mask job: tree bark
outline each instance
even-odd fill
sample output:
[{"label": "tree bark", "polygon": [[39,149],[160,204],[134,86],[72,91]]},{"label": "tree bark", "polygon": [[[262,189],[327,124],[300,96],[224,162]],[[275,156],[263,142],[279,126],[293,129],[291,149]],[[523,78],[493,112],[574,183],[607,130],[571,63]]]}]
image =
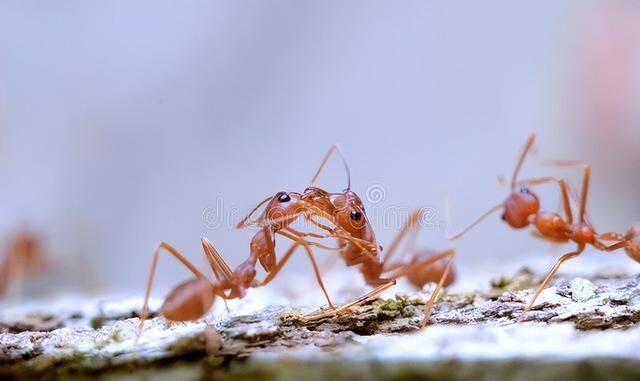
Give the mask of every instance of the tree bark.
[{"label": "tree bark", "polygon": [[[490,291],[442,295],[434,307],[429,326],[420,331],[424,302],[419,296],[405,295],[387,300],[375,300],[353,308],[349,314],[313,320],[289,307],[272,307],[249,315],[235,316],[219,321],[206,320],[190,323],[171,323],[159,317],[148,319],[143,337],[136,342],[138,322],[137,310],[124,306],[119,310],[88,314],[69,310],[65,313],[26,312],[9,316],[0,313],[0,376],[2,380],[35,379],[104,380],[121,379],[243,379],[259,377],[274,379],[364,379],[369,380],[416,379],[479,380],[507,377],[527,380],[560,377],[564,380],[583,379],[587,371],[589,379],[639,377],[640,329],[633,326],[640,318],[640,290],[636,277],[611,277],[560,279],[543,293],[523,323],[516,322],[539,279],[529,272],[522,271],[515,276],[494,282]],[[78,311],[87,310],[86,306],[78,306]]]}]

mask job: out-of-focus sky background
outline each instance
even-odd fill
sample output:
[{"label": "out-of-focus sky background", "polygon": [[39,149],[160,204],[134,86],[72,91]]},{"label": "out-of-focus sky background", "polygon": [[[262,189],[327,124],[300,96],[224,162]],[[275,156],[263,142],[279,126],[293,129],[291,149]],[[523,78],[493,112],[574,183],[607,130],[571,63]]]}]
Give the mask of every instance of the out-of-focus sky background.
[{"label": "out-of-focus sky background", "polygon": [[[142,292],[153,250],[160,240],[166,240],[204,267],[199,238],[206,234],[233,266],[246,258],[251,231],[235,231],[232,226],[261,199],[280,190],[303,191],[329,145],[340,142],[349,159],[356,193],[383,189],[382,201],[366,200],[381,244],[391,241],[396,226],[384,217],[389,210],[427,205],[438,211],[433,221],[444,221],[444,198],[449,198],[454,230],[508,195],[496,176],[510,174],[516,154],[529,132],[539,133],[538,150],[548,157],[584,159],[594,167],[589,213],[600,230],[623,230],[640,219],[640,152],[640,8],[635,3],[586,1],[509,3],[363,2],[227,1],[45,2],[0,1],[0,243],[24,225],[42,236],[55,266],[36,292],[59,290]],[[543,267],[568,248],[537,241],[524,232],[513,232],[495,216],[454,246],[459,251],[459,273],[488,279],[538,261]],[[161,260],[158,285],[167,288],[188,274],[169,257]],[[334,191],[345,187],[342,167],[333,162],[319,184]],[[449,248],[442,229],[424,229],[420,244],[435,249]],[[633,268],[622,252],[614,256],[588,253],[597,268],[615,263]],[[577,173],[531,165],[524,171],[529,175],[558,173],[579,184]],[[540,191],[546,209],[558,208],[558,195],[553,189]],[[291,264],[312,282],[312,274],[303,257]],[[344,265],[335,265],[331,271],[344,272]],[[283,272],[281,286],[292,272]],[[321,260],[333,254],[318,253]]]}]

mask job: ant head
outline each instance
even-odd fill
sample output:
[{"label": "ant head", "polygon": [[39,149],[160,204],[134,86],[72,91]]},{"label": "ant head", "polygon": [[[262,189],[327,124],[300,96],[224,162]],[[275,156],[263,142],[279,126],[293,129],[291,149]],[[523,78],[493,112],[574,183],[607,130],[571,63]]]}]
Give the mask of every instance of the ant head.
[{"label": "ant head", "polygon": [[169,320],[176,321],[186,321],[197,320],[207,313],[212,306],[215,298],[214,290],[208,280],[204,278],[196,278],[184,282],[175,287],[166,298],[161,308],[161,314]]},{"label": "ant head", "polygon": [[364,206],[359,196],[350,190],[345,190],[344,192],[332,195],[332,202],[336,209],[336,223],[353,236],[357,238],[373,241],[373,232],[367,218]]},{"label": "ant head", "polygon": [[304,209],[300,203],[301,194],[293,192],[278,192],[267,205],[264,212],[265,218],[269,225],[271,225],[274,230],[278,230],[290,224]]},{"label": "ant head", "polygon": [[624,248],[627,255],[637,262],[640,262],[640,223],[631,227],[626,233],[625,237],[628,241]]},{"label": "ant head", "polygon": [[530,224],[529,220],[529,216],[536,214],[539,210],[540,206],[538,197],[527,188],[522,188],[519,192],[515,192],[510,194],[503,204],[504,210],[502,217],[502,219],[512,227],[517,229],[526,227]]}]

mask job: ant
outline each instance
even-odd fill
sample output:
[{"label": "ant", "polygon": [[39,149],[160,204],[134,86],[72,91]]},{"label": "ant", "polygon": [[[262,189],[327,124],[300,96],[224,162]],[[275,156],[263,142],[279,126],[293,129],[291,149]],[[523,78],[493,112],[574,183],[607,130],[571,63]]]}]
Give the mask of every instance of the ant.
[{"label": "ant", "polygon": [[25,278],[38,275],[45,271],[48,266],[40,239],[26,229],[23,229],[13,235],[6,248],[4,258],[0,266],[0,296],[5,294],[12,284],[22,285]]},{"label": "ant", "polygon": [[[522,180],[518,180],[518,175],[526,157],[532,150],[536,135],[531,133],[518,157],[511,180],[510,187],[511,193],[502,203],[497,205],[482,215],[474,222],[460,232],[448,237],[451,241],[458,239],[494,212],[503,211],[502,218],[509,226],[515,229],[523,229],[532,225],[537,229],[531,234],[539,238],[556,243],[563,243],[572,242],[576,244],[575,250],[561,256],[548,273],[531,298],[519,320],[522,321],[543,289],[547,286],[562,264],[582,254],[585,248],[589,245],[601,251],[608,252],[614,251],[620,248],[625,248],[630,257],[640,263],[640,225],[630,229],[625,237],[615,233],[598,234],[586,215],[586,207],[591,174],[591,168],[584,163],[578,161],[562,160],[547,160],[551,165],[570,168],[578,168],[583,171],[582,188],[579,200],[578,222],[574,221],[571,204],[571,197],[568,185],[564,179],[556,177],[545,177]],[[529,187],[548,183],[555,183],[559,186],[562,198],[564,216],[558,213],[545,211],[540,211],[540,203],[538,197]],[[603,241],[617,241],[610,245],[606,245]]]},{"label": "ant", "polygon": [[[164,241],[160,243],[153,256],[141,317],[140,333],[148,313],[148,302],[160,253],[165,251],[171,254],[197,277],[180,284],[171,291],[160,311],[168,320],[185,321],[198,319],[210,309],[216,296],[226,300],[244,297],[248,288],[265,286],[272,281],[298,247],[303,247],[313,267],[317,281],[325,296],[331,309],[335,308],[324,286],[311,246],[332,250],[336,249],[307,239],[307,237],[322,238],[343,238],[355,241],[356,246],[370,255],[376,255],[375,249],[368,246],[368,242],[362,239],[353,238],[349,234],[339,227],[332,228],[312,219],[312,214],[330,219],[341,214],[332,208],[331,194],[312,186],[333,151],[340,150],[334,145],[327,154],[312,181],[312,185],[302,194],[294,192],[280,192],[263,200],[238,224],[237,228],[253,225],[259,226],[260,230],[255,234],[250,243],[250,257],[233,270],[228,265],[210,241],[205,236],[200,240],[210,267],[218,282],[212,283],[177,250]],[[318,226],[330,234],[301,233],[290,226],[301,214]],[[280,235],[294,242],[278,262],[275,252],[275,234]],[[268,275],[261,281],[256,281],[256,266],[258,261]],[[347,204],[353,203],[354,192],[346,192],[341,202]],[[254,222],[249,219],[265,204],[264,212]],[[349,179],[348,188],[350,188],[350,172],[345,160],[345,166]],[[364,211],[359,215],[354,214],[351,218],[360,220]]]},{"label": "ant", "polygon": [[[334,313],[348,311],[349,307],[377,295],[395,284],[395,277],[406,275],[417,284],[425,285],[434,275],[435,264],[432,271],[424,271],[425,267],[447,257],[453,257],[452,251],[425,259],[415,254],[409,264],[397,264],[386,268],[381,261],[372,228],[368,222],[362,201],[351,189],[350,170],[338,146],[333,145],[328,152],[304,194],[293,192],[279,192],[261,202],[237,225],[238,229],[252,224],[261,227],[250,243],[250,257],[232,271],[215,248],[207,238],[202,238],[201,243],[211,269],[218,282],[212,283],[181,254],[167,243],[161,242],[156,251],[153,258],[141,315],[140,334],[148,312],[148,302],[160,252],[164,250],[170,253],[197,277],[182,283],[175,287],[166,298],[161,310],[162,315],[170,320],[181,321],[195,320],[203,316],[211,307],[216,296],[226,300],[244,297],[248,288],[264,286],[273,280],[299,246],[304,248],[313,266],[317,281]],[[310,246],[331,250],[335,249],[314,241],[309,242],[308,238],[337,238],[342,246],[338,249],[349,265],[361,264],[367,283],[377,285],[376,289],[354,302],[336,309],[328,296]],[[313,185],[333,152],[338,152],[343,160],[348,178],[348,186],[344,192],[331,194]],[[320,234],[299,232],[289,226],[301,215],[328,234]],[[278,262],[275,253],[275,233],[294,242]],[[445,284],[453,281],[450,262],[442,268],[438,291]],[[414,213],[399,235],[398,240],[422,215],[422,211]],[[255,279],[258,261],[268,274],[261,282]],[[259,219],[249,222],[253,214],[264,204],[267,204]],[[381,278],[382,272],[397,269],[391,279]],[[334,227],[316,221],[314,217],[326,218]],[[438,294],[434,293],[433,300],[425,310],[429,311]]]}]

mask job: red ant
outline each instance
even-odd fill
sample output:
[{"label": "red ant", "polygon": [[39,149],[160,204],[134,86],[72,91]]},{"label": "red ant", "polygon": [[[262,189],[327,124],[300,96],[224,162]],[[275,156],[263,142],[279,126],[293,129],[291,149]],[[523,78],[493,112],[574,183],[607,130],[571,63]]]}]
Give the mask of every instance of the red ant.
[{"label": "red ant", "polygon": [[[141,318],[141,329],[148,312],[148,302],[160,252],[164,249],[175,257],[197,277],[178,285],[167,297],[161,309],[162,315],[170,320],[183,321],[198,319],[210,309],[216,295],[225,300],[245,297],[247,288],[264,286],[272,281],[298,247],[303,247],[313,267],[319,285],[325,295],[330,308],[334,308],[322,281],[311,247],[314,246],[330,250],[336,249],[306,239],[306,237],[324,238],[337,237],[349,239],[366,252],[375,255],[375,250],[366,246],[367,242],[350,236],[339,227],[331,228],[312,219],[313,215],[333,218],[334,210],[330,207],[329,194],[318,188],[310,187],[302,194],[294,192],[279,192],[259,203],[236,227],[240,228],[249,225],[256,225],[261,228],[253,237],[250,244],[250,257],[233,270],[228,265],[208,239],[203,236],[201,243],[212,271],[218,282],[212,283],[178,251],[165,242],[161,242],[153,257]],[[299,232],[289,226],[302,214],[317,226],[329,232],[325,235]],[[293,241],[293,245],[287,250],[281,259],[277,261],[275,251],[275,234],[283,236]],[[256,272],[255,268],[258,261],[267,273],[266,279],[260,281],[255,280]],[[338,150],[335,145],[328,153],[312,181],[312,185],[333,151]],[[266,207],[260,217],[254,221],[248,221],[258,209],[266,203]],[[345,160],[345,167],[349,176],[349,170]],[[324,212],[329,207],[330,213]],[[344,201],[350,203],[350,198]]]},{"label": "red ant", "polygon": [[[525,308],[520,320],[524,318],[541,292],[546,287],[563,263],[580,255],[589,244],[598,250],[608,252],[624,247],[630,257],[640,262],[640,226],[632,228],[625,238],[616,233],[597,234],[593,226],[586,215],[586,206],[591,174],[590,166],[578,161],[560,160],[548,160],[550,164],[561,167],[581,168],[583,172],[582,192],[580,193],[578,223],[574,222],[571,205],[569,188],[565,180],[557,177],[544,177],[518,181],[517,177],[525,159],[532,149],[535,138],[535,134],[530,135],[518,157],[516,166],[511,179],[511,193],[505,201],[491,209],[462,231],[448,238],[455,241],[491,214],[503,209],[502,219],[510,226],[515,229],[522,229],[532,225],[537,229],[532,234],[536,237],[557,243],[574,242],[577,246],[575,250],[561,256],[548,273]],[[540,211],[540,203],[538,197],[529,187],[547,183],[557,183],[561,192],[564,212],[564,216],[554,212]],[[608,246],[602,241],[618,241]]]},{"label": "red ant", "polygon": [[35,276],[45,271],[48,266],[44,253],[41,242],[36,236],[25,229],[23,229],[13,235],[5,251],[4,258],[0,267],[0,296],[4,295],[12,284],[16,284],[21,285],[26,277]]},{"label": "red ant", "polygon": [[[148,312],[148,301],[159,255],[162,249],[169,251],[197,277],[176,286],[166,299],[161,309],[161,314],[170,320],[183,321],[199,319],[210,309],[216,296],[224,300],[244,297],[247,288],[264,286],[270,282],[279,272],[299,245],[304,248],[313,266],[319,284],[333,313],[347,312],[350,306],[375,296],[394,284],[397,277],[406,276],[415,284],[421,286],[431,281],[436,274],[440,277],[437,291],[454,280],[450,270],[454,253],[450,251],[426,258],[424,253],[415,254],[407,265],[399,263],[385,267],[379,255],[372,228],[368,222],[362,201],[350,188],[350,171],[345,159],[337,146],[333,146],[328,152],[311,182],[311,186],[302,194],[293,192],[281,192],[262,201],[238,224],[238,228],[250,225],[257,225],[261,228],[251,241],[249,258],[232,271],[208,239],[202,238],[202,245],[217,283],[212,283],[175,249],[163,241],[154,254],[141,317],[141,329]],[[350,266],[360,264],[367,283],[378,286],[375,290],[354,302],[335,309],[325,289],[311,249],[314,246],[330,250],[334,249],[310,240],[306,237],[317,238],[338,238],[341,244],[340,253]],[[321,171],[333,152],[340,152],[348,177],[348,186],[344,192],[332,194],[313,186]],[[303,233],[288,226],[301,215],[328,234]],[[275,253],[275,233],[294,241],[292,245],[278,262]],[[397,247],[400,239],[422,216],[422,211],[415,211],[392,245]],[[260,282],[255,280],[257,261],[267,272],[266,278]],[[252,215],[265,203],[265,208],[260,217],[254,221],[248,222]],[[437,295],[436,291],[425,308],[425,324],[431,307]],[[395,270],[391,279],[381,278],[383,272]],[[451,258],[446,266],[436,267],[444,258]],[[327,219],[333,227],[321,223],[315,217]],[[389,250],[385,259],[394,251]]]}]

